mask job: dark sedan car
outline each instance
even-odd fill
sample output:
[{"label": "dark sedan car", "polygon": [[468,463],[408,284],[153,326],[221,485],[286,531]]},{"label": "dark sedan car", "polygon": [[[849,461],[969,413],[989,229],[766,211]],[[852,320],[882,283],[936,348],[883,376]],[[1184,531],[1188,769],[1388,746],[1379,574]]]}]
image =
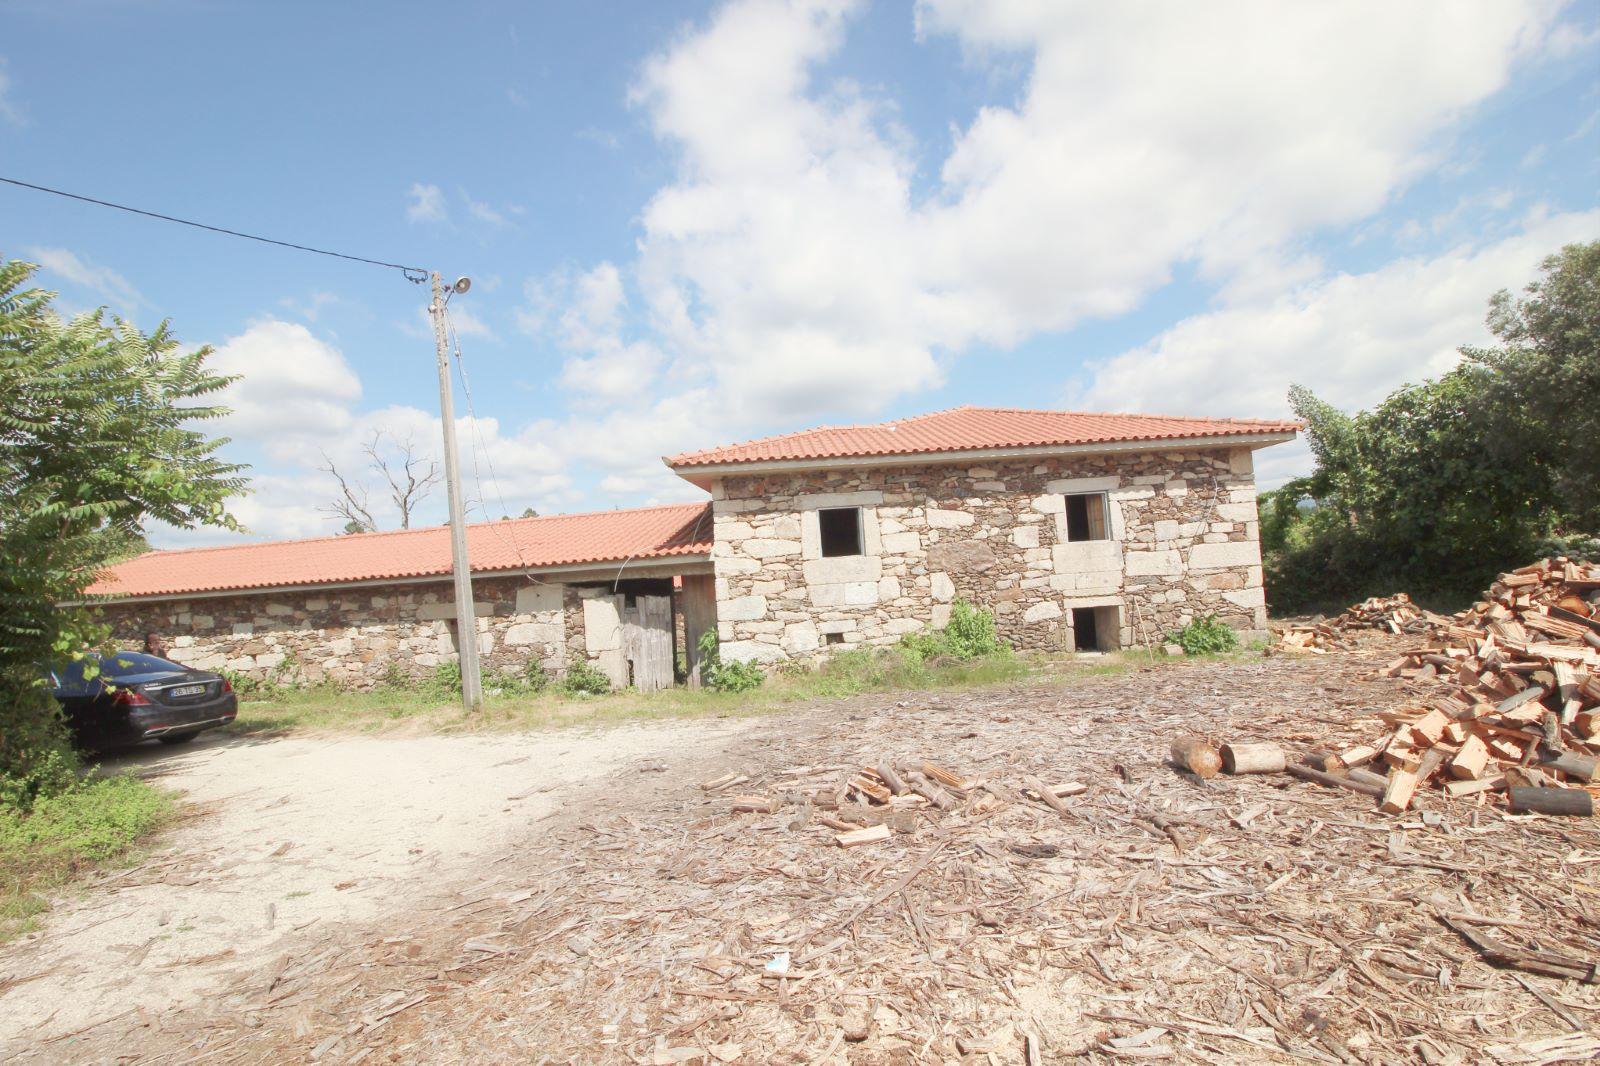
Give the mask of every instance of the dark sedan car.
[{"label": "dark sedan car", "polygon": [[[55,697],[60,703],[77,744],[84,748],[102,749],[135,744],[151,738],[175,745],[192,740],[199,732],[235,720],[238,701],[229,682],[219,674],[194,669],[144,653],[125,652],[103,656],[95,655],[50,673]],[[97,676],[85,678],[91,661],[100,668]]]}]

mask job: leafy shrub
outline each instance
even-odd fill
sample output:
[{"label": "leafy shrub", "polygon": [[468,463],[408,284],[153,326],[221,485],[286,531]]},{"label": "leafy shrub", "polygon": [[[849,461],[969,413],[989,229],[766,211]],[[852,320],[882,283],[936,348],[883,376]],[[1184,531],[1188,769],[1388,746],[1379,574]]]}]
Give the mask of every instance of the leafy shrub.
[{"label": "leafy shrub", "polygon": [[581,660],[569,666],[561,684],[562,690],[569,695],[603,695],[611,692],[611,683],[609,677],[587,660]]},{"label": "leafy shrub", "polygon": [[251,698],[259,698],[270,695],[270,685],[249,675],[227,670],[219,671],[240,699]]},{"label": "leafy shrub", "polygon": [[760,687],[764,683],[765,675],[756,663],[749,661],[724,662],[720,656],[719,643],[715,631],[707,630],[699,639],[701,681],[712,690],[730,692],[746,692]]},{"label": "leafy shrub", "polygon": [[551,679],[538,660],[529,660],[521,673],[512,673],[502,674],[492,680],[491,688],[499,695],[529,697],[538,695],[549,688]]},{"label": "leafy shrub", "polygon": [[31,851],[59,852],[87,860],[102,860],[114,856],[133,844],[156,824],[171,806],[168,797],[134,776],[121,776],[83,782],[51,795],[38,797],[29,813],[10,809],[0,811],[0,853],[13,857]]},{"label": "leafy shrub", "polygon": [[935,631],[908,635],[902,640],[901,648],[909,656],[920,662],[943,658],[964,662],[1009,651],[1008,647],[998,638],[993,614],[959,597],[952,605],[950,620],[945,627]]},{"label": "leafy shrub", "polygon": [[1168,640],[1181,646],[1186,655],[1212,654],[1234,650],[1239,644],[1237,633],[1213,614],[1195,618],[1181,629],[1168,634]]},{"label": "leafy shrub", "polygon": [[45,688],[32,676],[27,679],[17,678],[15,684],[0,683],[0,745],[4,753],[0,763],[0,811],[27,811],[38,798],[61,793],[76,784],[79,762],[71,747],[58,704]]},{"label": "leafy shrub", "polygon": [[462,677],[460,663],[455,660],[449,660],[438,663],[431,677],[421,686],[427,694],[439,699],[452,698],[460,698],[462,691]]},{"label": "leafy shrub", "polygon": [[37,894],[43,889],[63,883],[89,864],[117,858],[164,822],[171,808],[168,795],[131,776],[81,782],[69,772],[70,784],[38,795],[29,811],[10,804],[0,805],[0,941],[25,930],[32,915],[48,906]]}]

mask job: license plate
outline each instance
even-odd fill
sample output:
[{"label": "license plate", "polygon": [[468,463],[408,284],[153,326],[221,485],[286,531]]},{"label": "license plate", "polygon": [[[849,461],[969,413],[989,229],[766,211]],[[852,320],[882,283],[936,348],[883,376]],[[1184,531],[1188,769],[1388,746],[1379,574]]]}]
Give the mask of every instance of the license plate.
[{"label": "license plate", "polygon": [[169,695],[173,697],[179,697],[192,696],[202,694],[206,691],[207,686],[203,684],[179,686],[169,689]]}]

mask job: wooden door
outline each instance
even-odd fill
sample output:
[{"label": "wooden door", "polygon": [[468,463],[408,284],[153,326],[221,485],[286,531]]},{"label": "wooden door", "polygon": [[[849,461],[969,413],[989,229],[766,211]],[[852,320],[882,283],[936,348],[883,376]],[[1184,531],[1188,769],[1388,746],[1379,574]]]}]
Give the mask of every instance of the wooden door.
[{"label": "wooden door", "polygon": [[671,687],[674,681],[673,646],[673,620],[670,596],[635,596],[633,605],[622,609],[622,633],[623,653],[628,666],[632,685],[640,691],[652,691]]}]

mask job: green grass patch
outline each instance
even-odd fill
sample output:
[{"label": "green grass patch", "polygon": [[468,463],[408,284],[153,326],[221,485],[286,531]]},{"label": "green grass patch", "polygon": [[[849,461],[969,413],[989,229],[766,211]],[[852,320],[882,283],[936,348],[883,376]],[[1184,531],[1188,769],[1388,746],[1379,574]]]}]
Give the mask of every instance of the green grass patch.
[{"label": "green grass patch", "polygon": [[466,716],[456,695],[412,687],[349,691],[329,686],[274,690],[268,698],[242,701],[237,721],[224,729],[235,734],[262,735],[293,731],[461,733],[604,725],[622,722],[763,715],[809,701],[840,699],[864,693],[976,688],[1021,682],[1053,684],[1141,667],[1150,661],[1138,651],[1089,657],[1001,652],[962,659],[936,654],[928,658],[902,647],[843,652],[817,666],[772,669],[762,687],[747,691],[678,688],[647,693],[627,689],[593,696],[554,683],[534,693],[515,686],[500,690],[496,678],[485,677],[485,701],[481,714]]},{"label": "green grass patch", "polygon": [[134,777],[123,775],[107,778],[87,778],[58,793],[38,797],[27,812],[12,806],[0,807],[0,942],[30,929],[35,916],[48,906],[42,894],[61,886],[90,869],[129,857],[141,842],[166,822],[173,808],[169,795]]}]

